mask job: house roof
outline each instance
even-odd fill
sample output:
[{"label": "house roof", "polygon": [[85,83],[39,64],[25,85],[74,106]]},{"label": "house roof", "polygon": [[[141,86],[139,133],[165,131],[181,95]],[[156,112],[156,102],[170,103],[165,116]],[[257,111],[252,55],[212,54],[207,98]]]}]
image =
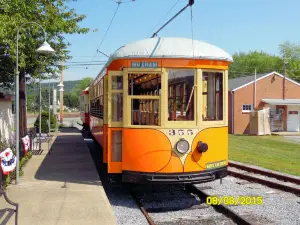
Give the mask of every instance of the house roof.
[{"label": "house roof", "polygon": [[[246,76],[230,79],[229,78],[228,85],[228,90],[231,91],[235,91],[252,83],[254,83],[255,79],[255,75],[250,75],[252,76]],[[278,73],[274,71],[269,73],[259,74],[256,75],[256,81],[260,80],[271,75],[277,75],[281,77],[285,77],[283,75]],[[287,77],[286,76],[286,80],[287,80],[299,86],[300,86],[300,84],[297,82]]]},{"label": "house roof", "polygon": [[269,103],[267,104],[274,105],[300,105],[300,99],[262,99],[262,102]]},{"label": "house roof", "polygon": [[[250,75],[252,76],[244,76],[236,78],[230,79],[229,78],[228,86],[228,90],[231,91],[232,91],[244,85],[254,81],[255,79],[255,75]],[[268,74],[269,73],[265,73],[263,74],[258,74],[256,75],[256,79],[260,78]]]}]

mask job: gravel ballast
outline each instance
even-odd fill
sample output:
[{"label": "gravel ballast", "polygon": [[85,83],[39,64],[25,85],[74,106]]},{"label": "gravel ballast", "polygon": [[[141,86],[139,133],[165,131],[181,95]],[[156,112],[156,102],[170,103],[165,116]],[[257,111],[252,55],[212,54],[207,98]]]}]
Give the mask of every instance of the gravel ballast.
[{"label": "gravel ballast", "polygon": [[[283,224],[290,225],[295,224],[300,224],[300,197],[293,194],[275,189],[270,188],[256,183],[253,183],[233,177],[229,176],[224,178],[222,184],[220,184],[220,181],[214,181],[209,184],[214,188],[205,190],[205,192],[211,195],[222,196],[235,196],[233,197],[242,196],[261,196],[263,199],[263,205],[248,205],[228,206],[234,211],[241,215],[246,214],[253,214],[258,215],[265,218],[273,224]],[[205,184],[200,184],[196,186],[199,187],[203,186]],[[264,224],[263,222],[258,224]]]}]

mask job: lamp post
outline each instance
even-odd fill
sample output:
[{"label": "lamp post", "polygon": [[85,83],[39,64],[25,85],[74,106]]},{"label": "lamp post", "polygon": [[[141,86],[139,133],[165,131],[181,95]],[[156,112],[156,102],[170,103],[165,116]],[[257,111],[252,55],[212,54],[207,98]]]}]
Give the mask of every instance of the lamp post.
[{"label": "lamp post", "polygon": [[[19,117],[19,81],[18,58],[19,48],[18,50],[19,35],[20,29],[24,26],[29,24],[33,24],[38,26],[43,30],[44,34],[44,43],[36,50],[38,53],[45,54],[53,53],[55,52],[51,47],[46,41],[46,33],[43,27],[37,23],[35,22],[27,22],[18,27],[17,31],[17,35],[16,54],[16,80],[15,78],[16,83],[15,88],[16,86],[16,95],[15,93],[16,99],[15,103],[16,105],[16,112],[15,110],[16,116],[16,136],[15,134],[16,140],[16,156],[17,160],[16,173],[16,184],[20,183],[19,182],[19,133],[20,124]],[[41,119],[40,121],[40,126],[41,124]]]}]

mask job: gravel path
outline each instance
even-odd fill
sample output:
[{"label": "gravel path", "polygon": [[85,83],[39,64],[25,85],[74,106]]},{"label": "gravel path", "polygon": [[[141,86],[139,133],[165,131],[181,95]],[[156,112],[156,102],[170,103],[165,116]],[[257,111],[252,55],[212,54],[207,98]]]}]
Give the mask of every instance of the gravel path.
[{"label": "gravel path", "polygon": [[148,223],[145,217],[140,210],[136,204],[136,203],[131,197],[129,193],[120,185],[115,186],[111,185],[105,185],[105,188],[107,196],[110,202],[118,223],[120,225],[148,225]]}]

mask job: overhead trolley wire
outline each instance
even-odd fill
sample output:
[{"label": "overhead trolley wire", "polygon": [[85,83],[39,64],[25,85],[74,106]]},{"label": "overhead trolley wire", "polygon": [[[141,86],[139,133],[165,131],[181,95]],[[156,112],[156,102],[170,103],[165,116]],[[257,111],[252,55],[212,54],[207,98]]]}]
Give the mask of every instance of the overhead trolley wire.
[{"label": "overhead trolley wire", "polygon": [[[94,59],[99,50],[99,49],[101,46],[109,30],[116,15],[120,6],[120,4],[123,2],[117,1],[119,2],[115,2],[117,3],[117,7],[115,11],[108,27],[98,47],[97,46],[96,54],[95,54],[90,62],[93,62]],[[87,68],[88,70],[88,67]]]},{"label": "overhead trolley wire", "polygon": [[124,1],[118,0],[120,1],[112,0],[114,2],[118,4],[125,3],[133,2],[136,0],[130,0]]},{"label": "overhead trolley wire", "polygon": [[163,18],[163,19],[159,21],[153,29],[152,29],[151,33],[152,35],[153,31],[160,23],[161,22],[166,18],[173,9],[179,2],[181,0],[177,0],[177,1],[166,14]]},{"label": "overhead trolley wire", "polygon": [[194,4],[194,0],[189,0],[187,5],[183,8],[170,19],[161,27],[151,36],[151,38],[156,37],[159,32],[165,27],[174,19],[180,14],[184,11],[185,11],[186,8],[193,5]]}]

